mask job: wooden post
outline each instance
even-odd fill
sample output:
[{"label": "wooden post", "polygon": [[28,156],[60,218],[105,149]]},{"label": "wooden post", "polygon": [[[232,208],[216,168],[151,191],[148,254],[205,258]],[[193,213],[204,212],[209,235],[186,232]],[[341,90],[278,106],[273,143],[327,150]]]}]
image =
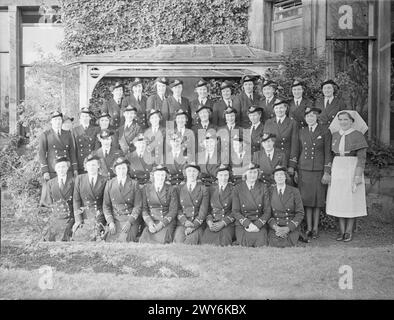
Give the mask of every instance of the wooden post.
[{"label": "wooden post", "polygon": [[10,51],[9,58],[9,130],[10,134],[15,134],[18,132],[17,119],[17,107],[20,100],[19,78],[20,76],[20,32],[19,28],[20,24],[20,13],[17,6],[8,6],[9,20]]},{"label": "wooden post", "polygon": [[378,81],[378,97],[377,101],[378,119],[378,139],[385,144],[390,144],[390,118],[391,114],[390,107],[390,96],[391,56],[391,1],[378,1],[378,13],[379,17],[378,22],[377,39],[378,53],[377,51],[378,59],[377,63]]},{"label": "wooden post", "polygon": [[89,105],[88,87],[88,69],[87,65],[83,64],[79,65],[80,71],[80,81],[79,85],[80,89],[79,96],[80,104],[79,108],[86,107],[90,106]]},{"label": "wooden post", "polygon": [[[377,74],[377,68],[375,67],[377,59],[377,44],[375,40],[369,40],[368,43],[368,128],[368,138],[371,139],[377,136],[377,107],[375,102],[377,101],[377,85],[378,81]],[[376,2],[369,2],[369,27],[368,36],[374,36],[376,31],[377,22],[378,20]]]}]

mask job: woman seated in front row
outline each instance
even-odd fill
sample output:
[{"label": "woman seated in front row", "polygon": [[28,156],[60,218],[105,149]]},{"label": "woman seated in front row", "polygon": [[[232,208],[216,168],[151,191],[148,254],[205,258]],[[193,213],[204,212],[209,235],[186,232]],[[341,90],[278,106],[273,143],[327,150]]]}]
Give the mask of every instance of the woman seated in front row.
[{"label": "woman seated in front row", "polygon": [[231,216],[233,184],[229,183],[230,173],[231,170],[229,166],[221,164],[217,171],[217,182],[210,187],[209,192],[210,197],[209,213],[206,220],[208,226],[204,232],[201,243],[204,244],[210,244],[222,246],[227,246],[232,244],[235,233],[234,223],[235,219]]},{"label": "woman seated in front row", "polygon": [[273,172],[274,178],[276,184],[271,186],[270,193],[272,216],[268,221],[270,228],[268,235],[269,246],[284,247],[296,246],[299,238],[299,226],[304,216],[304,209],[300,193],[298,189],[292,186],[286,185],[287,175],[287,168],[282,166],[277,166]]},{"label": "woman seated in front row", "polygon": [[171,243],[173,240],[173,236],[176,224],[176,217],[178,209],[178,199],[175,187],[165,183],[169,169],[161,165],[157,165],[153,170],[153,181],[145,185],[141,191],[142,195],[142,216],[146,225],[139,240],[142,243],[157,243],[162,244]]},{"label": "woman seated in front row", "polygon": [[235,229],[237,245],[252,247],[259,247],[267,245],[267,231],[265,226],[271,215],[271,210],[268,189],[263,183],[257,180],[259,172],[259,166],[251,162],[246,172],[246,179],[234,187],[232,207],[232,215],[236,220]]},{"label": "woman seated in front row", "polygon": [[203,231],[202,227],[205,221],[208,212],[209,198],[208,190],[202,182],[198,182],[197,179],[201,170],[199,166],[192,162],[185,166],[185,171],[186,181],[181,183],[178,188],[179,204],[177,220],[178,218],[177,226],[175,231],[174,240],[175,243],[195,244],[200,244]]}]

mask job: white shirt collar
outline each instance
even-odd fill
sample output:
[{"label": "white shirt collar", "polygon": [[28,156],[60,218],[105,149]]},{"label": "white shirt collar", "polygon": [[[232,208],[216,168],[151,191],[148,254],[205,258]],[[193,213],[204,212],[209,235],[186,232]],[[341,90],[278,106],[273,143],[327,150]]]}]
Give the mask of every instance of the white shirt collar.
[{"label": "white shirt collar", "polygon": [[226,185],[220,185],[219,183],[219,190],[225,190],[226,186],[227,188],[228,183],[224,184]]},{"label": "white shirt collar", "polygon": [[274,150],[273,148],[270,152],[269,150],[269,152],[264,149],[265,153],[269,156],[273,156]]},{"label": "white shirt collar", "polygon": [[277,124],[280,120],[282,124],[284,120],[285,120],[286,116],[285,114],[284,116],[280,118],[276,117]]},{"label": "white shirt collar", "polygon": [[256,130],[258,126],[259,126],[261,122],[260,121],[256,124],[252,124],[251,129],[255,128]]},{"label": "white shirt collar", "polygon": [[127,178],[127,177],[122,179],[119,177],[117,177],[118,183],[124,185]]},{"label": "white shirt collar", "polygon": [[141,95],[135,95],[133,94],[136,100],[139,101],[141,100]]},{"label": "white shirt collar", "polygon": [[191,185],[191,190],[195,190],[194,189],[197,183],[196,181],[192,183],[191,182],[187,182],[187,187],[189,190]]},{"label": "white shirt collar", "polygon": [[280,191],[282,191],[282,195],[283,195],[286,188],[286,183],[284,186],[280,188],[277,184],[277,189],[279,195]]},{"label": "white shirt collar", "polygon": [[316,123],[312,126],[308,126],[308,129],[311,130],[309,128],[312,128],[312,132],[314,132],[318,124],[319,123]]},{"label": "white shirt collar", "polygon": [[301,98],[295,99],[294,100],[296,104],[297,102],[299,106],[300,105],[302,100],[302,96]]},{"label": "white shirt collar", "polygon": [[58,176],[58,182],[60,183],[62,179],[64,184],[65,183],[67,179],[67,176],[63,176],[63,177]]}]

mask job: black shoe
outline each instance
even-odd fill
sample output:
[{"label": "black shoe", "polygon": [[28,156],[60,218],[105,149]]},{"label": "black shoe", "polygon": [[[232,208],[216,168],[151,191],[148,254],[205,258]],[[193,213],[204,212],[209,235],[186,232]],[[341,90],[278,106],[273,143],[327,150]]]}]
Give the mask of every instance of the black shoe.
[{"label": "black shoe", "polygon": [[344,238],[344,234],[338,234],[337,239],[336,237],[336,241],[342,241]]},{"label": "black shoe", "polygon": [[312,231],[310,231],[312,230],[306,231],[306,235],[305,233],[306,237],[311,238],[312,236]]},{"label": "black shoe", "polygon": [[318,231],[315,231],[315,229],[312,233],[312,238],[315,239],[319,238],[319,236]]},{"label": "black shoe", "polygon": [[352,234],[348,233],[345,233],[344,236],[344,242],[350,242],[352,239]]},{"label": "black shoe", "polygon": [[301,232],[299,235],[299,241],[306,243],[310,243],[310,237],[309,237],[305,234]]}]

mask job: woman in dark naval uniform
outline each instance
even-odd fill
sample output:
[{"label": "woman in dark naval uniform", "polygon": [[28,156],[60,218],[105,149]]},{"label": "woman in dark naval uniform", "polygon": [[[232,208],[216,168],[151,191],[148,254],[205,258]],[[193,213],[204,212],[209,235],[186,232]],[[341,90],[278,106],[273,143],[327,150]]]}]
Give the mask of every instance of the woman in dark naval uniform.
[{"label": "woman in dark naval uniform", "polygon": [[139,242],[144,243],[155,243],[164,244],[172,242],[176,223],[176,217],[178,209],[178,200],[176,188],[166,183],[165,184],[168,172],[167,168],[161,165],[159,165],[153,168],[153,181],[145,185],[141,191],[142,195],[142,216],[146,226],[143,231],[141,236]]},{"label": "woman in dark naval uniform", "polygon": [[234,187],[232,207],[232,215],[236,220],[235,227],[237,245],[252,247],[259,247],[267,245],[267,235],[266,224],[271,216],[271,209],[268,190],[264,184],[258,180],[259,166],[251,162],[246,173],[246,180]]},{"label": "woman in dark naval uniform", "polygon": [[317,238],[318,234],[319,217],[321,209],[325,207],[327,185],[330,178],[332,156],[331,155],[331,135],[330,131],[318,124],[317,119],[322,110],[315,108],[307,108],[305,111],[305,122],[307,126],[301,129],[299,133],[299,138],[297,144],[298,166],[298,187],[300,191],[306,215],[307,229],[306,234],[308,237]]},{"label": "woman in dark naval uniform", "polygon": [[217,183],[211,186],[209,190],[210,200],[207,218],[206,219],[208,227],[205,230],[201,242],[203,244],[211,244],[221,246],[227,246],[232,244],[235,233],[234,219],[231,215],[232,203],[232,197],[233,185],[229,181],[231,168],[227,165],[222,164],[217,171]]},{"label": "woman in dark naval uniform", "polygon": [[270,197],[272,217],[268,221],[270,228],[268,235],[269,246],[282,247],[296,246],[299,238],[299,226],[303,219],[304,215],[304,209],[300,193],[298,189],[292,186],[286,185],[287,175],[286,177],[287,168],[279,166],[274,170],[274,178],[276,185],[271,186]]}]

